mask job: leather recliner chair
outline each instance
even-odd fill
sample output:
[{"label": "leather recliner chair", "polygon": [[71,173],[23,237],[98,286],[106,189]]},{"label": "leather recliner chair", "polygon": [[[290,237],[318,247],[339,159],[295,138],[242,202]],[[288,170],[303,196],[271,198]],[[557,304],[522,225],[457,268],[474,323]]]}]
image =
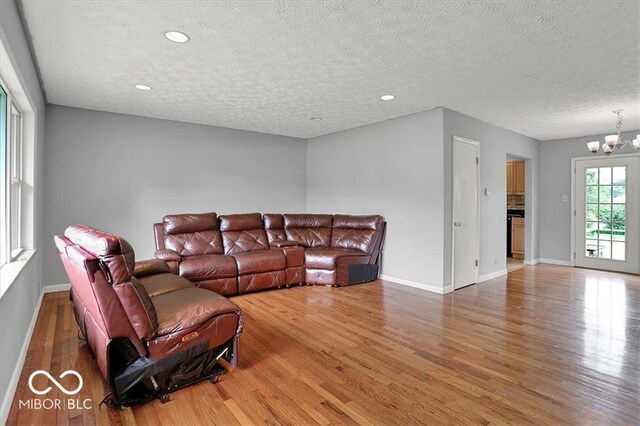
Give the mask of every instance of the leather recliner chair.
[{"label": "leather recliner chair", "polygon": [[226,371],[219,362],[222,357],[233,366],[237,365],[239,341],[243,326],[242,311],[233,303],[216,293],[195,287],[191,282],[170,272],[169,266],[161,260],[135,262],[133,249],[125,239],[81,225],[68,227],[63,236],[55,236],[54,240],[71,283],[70,295],[76,320],[111,390],[111,397],[105,398],[108,403],[119,406],[146,402],[156,397],[165,402],[171,392],[207,378],[213,382]]}]

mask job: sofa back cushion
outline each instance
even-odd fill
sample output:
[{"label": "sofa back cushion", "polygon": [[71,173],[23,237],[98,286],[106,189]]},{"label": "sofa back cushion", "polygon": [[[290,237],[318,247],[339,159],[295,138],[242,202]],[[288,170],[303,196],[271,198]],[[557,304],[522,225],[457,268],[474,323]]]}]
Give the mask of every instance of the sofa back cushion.
[{"label": "sofa back cushion", "polygon": [[97,230],[84,225],[69,226],[65,231],[64,236],[72,243],[81,247],[85,251],[99,259],[107,278],[111,284],[116,284],[129,281],[133,273],[135,261],[134,252],[131,246],[125,239],[113,234],[108,233]]},{"label": "sofa back cushion", "polygon": [[331,230],[333,219],[333,215],[321,214],[283,214],[285,232],[288,240],[296,242],[305,247],[330,247],[331,241]]},{"label": "sofa back cushion", "polygon": [[383,220],[381,216],[377,215],[362,215],[358,216],[344,215],[335,215],[333,221],[333,226],[331,242],[331,248],[337,248],[354,249],[371,254],[376,238],[378,232],[381,232]]},{"label": "sofa back cushion", "polygon": [[287,239],[286,234],[284,228],[284,222],[282,214],[264,214],[263,219],[265,228],[269,243],[277,240],[286,241]]},{"label": "sofa back cushion", "polygon": [[216,213],[204,213],[200,214],[186,214],[168,215],[163,218],[164,238],[165,248],[175,251],[184,257],[196,255],[213,254],[221,254],[224,250],[218,220]]},{"label": "sofa back cushion", "polygon": [[224,248],[224,253],[227,255],[249,251],[268,250],[269,246],[267,237],[261,215],[258,213],[243,214],[220,215],[220,226]]}]

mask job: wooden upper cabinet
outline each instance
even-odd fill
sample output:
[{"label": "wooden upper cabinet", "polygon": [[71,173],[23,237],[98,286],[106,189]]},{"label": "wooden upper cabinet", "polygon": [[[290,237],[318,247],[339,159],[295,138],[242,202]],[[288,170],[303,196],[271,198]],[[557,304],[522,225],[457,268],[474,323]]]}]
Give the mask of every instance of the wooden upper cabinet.
[{"label": "wooden upper cabinet", "polygon": [[512,161],[508,161],[506,167],[507,190],[507,194],[512,195],[514,192],[514,188],[513,169],[514,169]]},{"label": "wooden upper cabinet", "polygon": [[525,161],[515,161],[514,164],[514,193],[518,195],[525,195]]},{"label": "wooden upper cabinet", "polygon": [[525,195],[525,161],[508,161],[507,164],[506,174],[507,178],[507,194],[512,195]]}]

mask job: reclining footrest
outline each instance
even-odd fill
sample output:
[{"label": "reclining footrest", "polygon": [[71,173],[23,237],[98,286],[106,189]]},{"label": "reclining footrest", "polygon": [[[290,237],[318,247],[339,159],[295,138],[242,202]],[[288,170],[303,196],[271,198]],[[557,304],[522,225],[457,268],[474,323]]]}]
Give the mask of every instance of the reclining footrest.
[{"label": "reclining footrest", "polygon": [[[208,349],[208,343],[204,342],[165,358],[155,361],[145,357],[138,358],[123,371],[114,377],[114,399],[115,405],[128,405],[136,403],[142,403],[180,389],[194,383],[214,377],[218,377],[227,370],[217,362],[224,356],[232,358],[234,349],[233,340],[213,349]],[[149,378],[152,385],[146,384],[140,389],[134,389],[139,384]]]}]

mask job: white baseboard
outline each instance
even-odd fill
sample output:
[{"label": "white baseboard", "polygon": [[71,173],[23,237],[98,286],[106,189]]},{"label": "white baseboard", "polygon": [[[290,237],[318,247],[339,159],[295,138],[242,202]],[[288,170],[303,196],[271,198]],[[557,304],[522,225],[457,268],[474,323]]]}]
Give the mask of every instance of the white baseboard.
[{"label": "white baseboard", "polygon": [[499,270],[492,273],[486,274],[479,276],[478,280],[478,284],[479,283],[492,279],[502,276],[507,275],[508,271],[507,269],[502,269],[504,270]]},{"label": "white baseboard", "polygon": [[384,280],[411,287],[420,289],[440,294],[444,294],[449,293],[453,291],[453,286],[448,286],[444,287],[423,283],[408,280],[392,276],[382,274],[378,277],[382,280]]},{"label": "white baseboard", "polygon": [[550,264],[554,265],[567,266],[571,267],[574,266],[572,262],[563,260],[554,259],[540,258],[539,261],[541,263]]},{"label": "white baseboard", "polygon": [[540,261],[540,259],[536,258],[537,259],[529,260],[524,260],[524,262],[523,263],[527,265],[535,265],[539,263]]},{"label": "white baseboard", "polygon": [[65,291],[69,290],[71,286],[69,283],[62,283],[64,284],[48,285],[43,287],[43,292],[46,293]]},{"label": "white baseboard", "polygon": [[32,335],[33,334],[45,291],[41,291],[41,292],[33,314],[32,319],[27,330],[20,353],[6,392],[0,408],[0,424],[6,424],[11,407],[26,358]]}]

